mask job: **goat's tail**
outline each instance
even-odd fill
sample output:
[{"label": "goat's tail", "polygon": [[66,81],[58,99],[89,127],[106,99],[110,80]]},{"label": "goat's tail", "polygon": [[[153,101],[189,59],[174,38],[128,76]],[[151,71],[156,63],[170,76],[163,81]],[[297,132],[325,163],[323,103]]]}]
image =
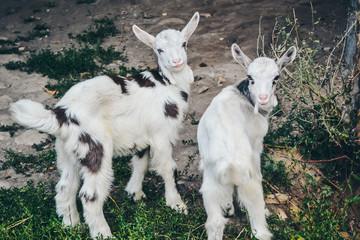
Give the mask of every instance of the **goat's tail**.
[{"label": "goat's tail", "polygon": [[242,164],[230,162],[231,163],[223,164],[217,169],[217,178],[224,184],[233,184],[237,186],[245,185],[248,184],[251,179],[252,176],[251,171],[247,166]]},{"label": "goat's tail", "polygon": [[55,114],[50,110],[46,110],[42,104],[27,99],[23,99],[13,103],[11,103],[9,109],[13,119],[21,125],[51,134],[56,135],[60,128],[60,126]]}]

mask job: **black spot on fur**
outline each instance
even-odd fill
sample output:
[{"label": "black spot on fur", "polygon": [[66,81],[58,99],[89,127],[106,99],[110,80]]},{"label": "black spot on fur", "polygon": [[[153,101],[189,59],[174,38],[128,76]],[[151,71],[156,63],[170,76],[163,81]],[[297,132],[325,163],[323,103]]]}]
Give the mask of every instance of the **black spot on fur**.
[{"label": "black spot on fur", "polygon": [[148,147],[140,151],[136,151],[135,155],[136,154],[139,158],[142,158],[149,149],[150,151],[150,147]]},{"label": "black spot on fur", "polygon": [[116,84],[120,85],[121,89],[123,94],[127,94],[126,81],[125,83],[126,78],[119,76],[111,75],[107,76],[110,77]]},{"label": "black spot on fur", "polygon": [[164,85],[165,85],[165,83],[163,77],[160,73],[159,70],[152,70],[150,71],[155,79]]},{"label": "black spot on fur", "polygon": [[67,109],[59,106],[53,110],[53,112],[56,116],[57,119],[60,126],[60,128],[63,124],[70,125],[68,124],[72,123],[76,125],[79,125],[79,123],[76,117],[68,117],[66,113]]},{"label": "black spot on fur", "polygon": [[186,92],[182,91],[180,93],[184,101],[187,102],[188,98],[188,94]]},{"label": "black spot on fur", "polygon": [[89,169],[89,171],[93,173],[97,173],[100,169],[104,153],[103,145],[101,143],[97,142],[94,141],[89,134],[85,133],[81,133],[79,137],[79,141],[84,144],[87,144],[89,149],[88,152],[84,158],[79,159],[81,164]]},{"label": "black spot on fur", "polygon": [[[242,95],[250,102],[253,107],[255,106],[253,99],[252,100],[249,88],[250,79],[248,76],[248,78],[244,80],[237,85],[237,88]],[[264,116],[268,114],[268,112],[260,108],[258,110],[260,114],[262,114]]]},{"label": "black spot on fur", "polygon": [[142,87],[155,87],[155,83],[149,80],[149,78],[144,76],[144,75],[140,73],[141,74],[137,74],[139,75],[134,76],[133,80],[135,80],[141,88]]},{"label": "black spot on fur", "polygon": [[166,82],[165,84],[164,80],[169,84],[171,84],[170,80],[163,74],[161,69],[160,66],[157,70],[159,74],[160,75],[161,75],[162,80],[162,84],[166,85]]},{"label": "black spot on fur", "polygon": [[174,103],[165,103],[164,110],[165,116],[168,117],[173,118],[177,118],[179,113],[178,110],[178,106]]},{"label": "black spot on fur", "polygon": [[93,202],[97,200],[97,195],[95,192],[93,196],[90,196],[85,193],[80,193],[79,196],[84,199],[86,203],[89,202]]},{"label": "black spot on fur", "polygon": [[241,82],[240,83],[237,87],[239,91],[251,104],[252,105],[254,106],[254,103],[251,97],[251,95],[249,89],[249,83],[250,81],[248,77],[247,79],[246,79]]}]

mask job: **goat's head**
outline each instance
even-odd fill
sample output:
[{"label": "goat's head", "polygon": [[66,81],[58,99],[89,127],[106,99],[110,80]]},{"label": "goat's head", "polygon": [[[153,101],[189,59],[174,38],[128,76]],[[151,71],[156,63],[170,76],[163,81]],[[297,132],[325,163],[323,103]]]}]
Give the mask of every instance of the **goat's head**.
[{"label": "goat's head", "polygon": [[255,106],[261,106],[265,107],[269,104],[273,104],[271,100],[275,90],[276,84],[279,78],[279,75],[283,68],[289,64],[294,60],[296,53],[296,48],[293,46],[288,49],[280,58],[279,60],[275,61],[272,59],[265,57],[259,57],[252,61],[246,56],[237,44],[232,44],[232,54],[235,60],[247,70],[248,77],[249,83],[249,90],[252,98],[254,102]]},{"label": "goat's head", "polygon": [[140,40],[152,48],[158,57],[160,67],[164,67],[172,72],[176,72],[182,70],[185,65],[187,65],[187,55],[186,53],[187,43],[190,37],[197,27],[200,17],[198,12],[196,12],[188,23],[183,29],[182,31],[174,30],[172,29],[164,30],[155,37],[141,29],[137,26],[133,24],[133,31],[138,38]]}]

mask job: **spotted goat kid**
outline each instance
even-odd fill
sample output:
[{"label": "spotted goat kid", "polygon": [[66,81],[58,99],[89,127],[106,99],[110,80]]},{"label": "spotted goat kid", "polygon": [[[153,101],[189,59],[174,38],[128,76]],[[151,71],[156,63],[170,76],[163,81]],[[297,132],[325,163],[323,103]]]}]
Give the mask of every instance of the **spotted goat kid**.
[{"label": "spotted goat kid", "polygon": [[227,221],[223,213],[230,209],[229,213],[234,213],[233,200],[233,195],[236,195],[236,200],[248,211],[252,232],[257,239],[264,240],[270,240],[272,235],[268,229],[265,216],[267,212],[265,208],[262,185],[262,176],[260,166],[260,157],[263,147],[263,139],[268,130],[268,117],[273,108],[278,103],[274,93],[281,70],[295,59],[296,48],[292,47],[277,61],[264,57],[260,57],[252,61],[245,55],[237,45],[232,44],[232,55],[247,71],[248,77],[237,85],[226,87],[214,98],[200,120],[197,131],[199,150],[201,157],[200,168],[203,172],[203,181],[201,190],[207,215],[206,228],[209,240],[222,240],[224,228]]},{"label": "spotted goat kid", "polygon": [[113,179],[112,160],[113,154],[121,155],[133,154],[132,163],[132,174],[125,191],[134,196],[135,201],[146,196],[141,188],[144,176],[150,166],[164,179],[166,204],[172,208],[187,214],[187,209],[176,188],[174,177],[176,165],[172,157],[172,147],[178,139],[183,117],[189,107],[187,102],[191,84],[194,79],[192,70],[187,64],[187,56],[186,51],[188,40],[197,27],[200,13],[196,12],[182,31],[170,29],[162,31],[155,37],[134,25],[133,30],[137,38],[153,49],[158,58],[158,69],[143,72],[136,76],[129,78],[118,76],[99,76],[79,83],[72,87],[56,105],[55,110],[47,110],[39,103],[24,99],[10,105],[10,111],[14,120],[22,125],[55,135],[56,139],[57,162],[61,177],[56,186],[56,205],[58,215],[62,217],[65,225],[76,225],[79,221],[79,216],[76,204],[76,197],[81,179],[84,181],[79,193],[83,205],[85,221],[89,226],[92,239],[101,234],[104,238],[112,235],[103,213],[103,204],[109,193]]}]

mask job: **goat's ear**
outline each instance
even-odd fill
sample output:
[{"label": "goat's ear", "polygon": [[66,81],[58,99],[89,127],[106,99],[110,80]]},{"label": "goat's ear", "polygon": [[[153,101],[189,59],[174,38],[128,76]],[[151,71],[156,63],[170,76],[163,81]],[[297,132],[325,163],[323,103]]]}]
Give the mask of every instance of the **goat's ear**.
[{"label": "goat's ear", "polygon": [[234,59],[241,65],[242,65],[246,70],[251,62],[251,59],[245,55],[238,45],[234,43],[231,47],[232,54]]},{"label": "goat's ear", "polygon": [[183,29],[181,32],[184,36],[186,40],[187,41],[196,29],[198,25],[200,17],[199,13],[197,12],[196,12],[188,23]]},{"label": "goat's ear", "polygon": [[280,70],[280,71],[294,60],[296,55],[296,48],[293,46],[292,46],[284,53],[280,59],[276,62]]},{"label": "goat's ear", "polygon": [[155,37],[152,35],[139,28],[138,26],[134,25],[133,25],[132,29],[137,38],[147,45],[154,49],[155,47],[154,42],[155,44]]}]

